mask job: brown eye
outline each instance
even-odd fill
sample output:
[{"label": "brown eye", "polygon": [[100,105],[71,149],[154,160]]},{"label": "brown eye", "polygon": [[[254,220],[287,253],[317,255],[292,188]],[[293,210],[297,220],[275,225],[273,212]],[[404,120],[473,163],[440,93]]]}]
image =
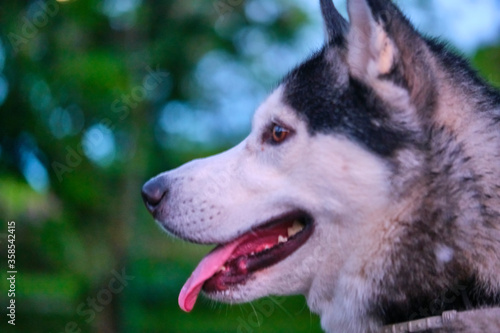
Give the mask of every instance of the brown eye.
[{"label": "brown eye", "polygon": [[287,138],[290,133],[290,131],[283,127],[279,125],[274,125],[272,131],[272,137],[273,143],[281,143]]}]

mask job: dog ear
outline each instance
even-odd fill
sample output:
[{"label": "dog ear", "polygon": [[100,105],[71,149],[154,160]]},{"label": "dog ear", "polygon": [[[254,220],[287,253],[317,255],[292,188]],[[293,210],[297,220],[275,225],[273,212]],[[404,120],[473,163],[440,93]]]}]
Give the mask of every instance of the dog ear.
[{"label": "dog ear", "polygon": [[[411,104],[419,109],[425,108],[433,99],[431,95],[434,83],[430,61],[432,57],[425,41],[401,12],[390,0],[348,0],[348,9],[351,25],[347,39],[348,47],[347,61],[352,75],[368,84],[385,99],[391,102],[399,104]],[[399,89],[399,94],[394,94],[395,87]],[[400,105],[406,109],[408,105]]]},{"label": "dog ear", "polygon": [[326,33],[327,44],[329,44],[337,42],[339,38],[344,38],[346,32],[348,28],[348,23],[341,15],[337,10],[332,0],[320,0],[321,10]]}]

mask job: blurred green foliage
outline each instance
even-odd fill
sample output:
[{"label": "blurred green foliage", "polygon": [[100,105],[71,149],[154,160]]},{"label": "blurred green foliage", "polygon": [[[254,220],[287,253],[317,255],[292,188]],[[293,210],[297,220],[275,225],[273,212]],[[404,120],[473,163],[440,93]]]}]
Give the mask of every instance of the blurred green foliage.
[{"label": "blurred green foliage", "polygon": [[[222,18],[211,1],[88,1],[17,1],[2,3],[0,25],[3,58],[0,62],[0,70],[8,85],[8,95],[1,105],[0,136],[0,213],[3,221],[16,220],[16,263],[18,272],[16,284],[16,327],[7,325],[5,317],[0,321],[0,332],[232,332],[318,331],[318,319],[309,313],[302,297],[265,299],[250,305],[228,306],[201,300],[192,314],[183,314],[177,304],[178,292],[198,261],[210,249],[173,240],[160,231],[144,208],[140,195],[140,187],[150,176],[179,165],[193,158],[212,154],[234,144],[245,133],[233,133],[222,146],[194,143],[181,137],[173,148],[166,148],[162,141],[171,139],[168,132],[158,136],[158,118],[163,105],[170,100],[189,101],[200,97],[192,78],[197,63],[207,52],[216,49],[238,56],[232,40],[232,33],[251,25],[242,12],[243,2],[227,8]],[[89,129],[102,123],[112,130],[115,145],[111,161],[91,160],[82,144]],[[283,17],[261,28],[276,41],[286,41],[306,18],[297,7],[289,7]],[[6,259],[6,239],[2,233],[2,275],[0,304],[7,305]],[[133,278],[117,293],[110,292],[112,287],[119,289],[119,283],[109,285],[122,270]],[[151,72],[162,73],[159,85],[143,94],[146,80]],[[33,184],[38,184],[38,192],[28,182],[29,176],[38,175]],[[45,170],[32,169],[39,162]]]},{"label": "blurred green foliage", "polygon": [[491,83],[497,87],[500,87],[500,46],[495,46],[493,47],[483,48],[478,51],[473,59],[473,64],[479,71],[486,80]]},{"label": "blurred green foliage", "polygon": [[[244,1],[170,1],[137,0],[117,1],[79,0],[59,1],[5,1],[0,8],[0,38],[3,50],[0,54],[0,78],[9,86],[5,101],[0,92],[0,214],[2,221],[16,220],[17,310],[16,327],[7,326],[5,316],[0,322],[0,332],[319,332],[319,319],[308,311],[303,297],[269,298],[245,305],[228,306],[200,300],[192,314],[182,313],[177,304],[178,292],[198,261],[210,249],[177,241],[163,235],[142,206],[140,187],[149,177],[195,158],[212,154],[235,144],[245,133],[236,131],[218,143],[201,144],[181,135],[162,132],[157,125],[163,106],[170,101],[192,102],[203,98],[193,76],[199,61],[210,51],[219,50],[235,58],[244,66],[252,66],[252,59],[235,45],[238,33],[249,27],[259,28],[272,44],[287,44],[308,18],[301,9],[284,1],[272,2],[283,10],[276,19],[265,22],[250,21],[244,14]],[[499,47],[481,50],[473,61],[491,81],[500,86]],[[107,141],[102,138],[93,140],[89,133],[100,134],[98,124],[104,124],[111,132],[112,146],[105,156],[91,158],[88,150],[102,151]],[[7,304],[5,267],[1,265],[0,303],[3,308]],[[163,73],[156,87],[143,93],[151,72]],[[278,78],[272,76],[253,79],[263,86],[270,87]],[[3,233],[0,239],[2,265],[6,260],[6,239]],[[124,273],[129,279],[117,284],[116,275]]]}]

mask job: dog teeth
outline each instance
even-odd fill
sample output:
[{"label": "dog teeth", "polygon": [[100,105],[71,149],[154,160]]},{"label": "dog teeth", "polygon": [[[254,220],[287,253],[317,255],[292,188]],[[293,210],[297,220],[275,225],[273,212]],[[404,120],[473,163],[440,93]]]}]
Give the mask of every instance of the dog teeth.
[{"label": "dog teeth", "polygon": [[227,268],[225,266],[220,267],[219,270],[215,273],[224,272]]},{"label": "dog teeth", "polygon": [[288,238],[286,237],[282,237],[284,236],[279,235],[278,240],[278,244],[287,242],[288,240]]},{"label": "dog teeth", "polygon": [[237,272],[240,274],[247,274],[248,270],[247,269],[247,261],[245,259],[241,258],[237,263]]},{"label": "dog teeth", "polygon": [[294,221],[292,227],[288,228],[288,236],[289,238],[292,237],[298,233],[303,230],[304,226],[303,224],[298,221]]}]

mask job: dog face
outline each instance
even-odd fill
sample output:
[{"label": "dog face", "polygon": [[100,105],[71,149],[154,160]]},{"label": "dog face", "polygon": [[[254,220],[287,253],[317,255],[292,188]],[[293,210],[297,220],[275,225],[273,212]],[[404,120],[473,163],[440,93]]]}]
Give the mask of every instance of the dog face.
[{"label": "dog face", "polygon": [[[432,101],[432,86],[425,68],[415,74],[403,65],[406,60],[418,68],[421,61],[414,57],[402,57],[408,51],[398,45],[402,35],[408,35],[411,28],[393,5],[387,2],[383,13],[392,13],[392,20],[387,23],[378,6],[369,4],[364,0],[353,0],[348,4],[352,27],[338,14],[330,0],[321,2],[327,34],[327,44],[322,49],[290,73],[255,113],[251,133],[243,142],[222,154],[194,161],[155,177],[144,186],[143,193],[147,207],[159,224],[171,234],[192,242],[218,245],[198,266],[182,290],[179,300],[181,308],[190,311],[201,289],[210,298],[228,302],[243,302],[271,294],[277,295],[301,293],[307,295],[310,307],[320,314],[341,290],[349,290],[349,284],[362,284],[344,277],[350,272],[365,269],[388,251],[376,241],[391,234],[388,216],[402,209],[396,200],[410,186],[421,161],[418,149],[422,124],[417,111]],[[414,49],[424,42],[414,36]],[[348,312],[338,314],[349,318]]]},{"label": "dog face", "polygon": [[[148,204],[157,222],[173,235],[196,243],[228,244],[249,234],[256,233],[264,239],[263,243],[252,239],[239,246],[253,246],[235,258],[229,257],[221,266],[231,267],[231,263],[254,252],[267,252],[266,263],[247,263],[248,267],[255,265],[257,269],[239,272],[237,268],[231,268],[227,278],[221,278],[216,287],[204,290],[207,296],[227,302],[241,302],[272,294],[306,293],[320,270],[334,271],[339,267],[357,226],[386,205],[388,169],[378,157],[341,135],[311,133],[308,124],[284,99],[285,86],[280,86],[255,113],[251,133],[244,141],[230,150],[218,155],[194,161],[158,176],[145,185],[145,192],[156,193],[157,202]],[[289,238],[288,229],[292,229],[295,222],[298,234]],[[281,226],[285,234],[275,229]],[[281,249],[287,245],[290,249]]]}]

